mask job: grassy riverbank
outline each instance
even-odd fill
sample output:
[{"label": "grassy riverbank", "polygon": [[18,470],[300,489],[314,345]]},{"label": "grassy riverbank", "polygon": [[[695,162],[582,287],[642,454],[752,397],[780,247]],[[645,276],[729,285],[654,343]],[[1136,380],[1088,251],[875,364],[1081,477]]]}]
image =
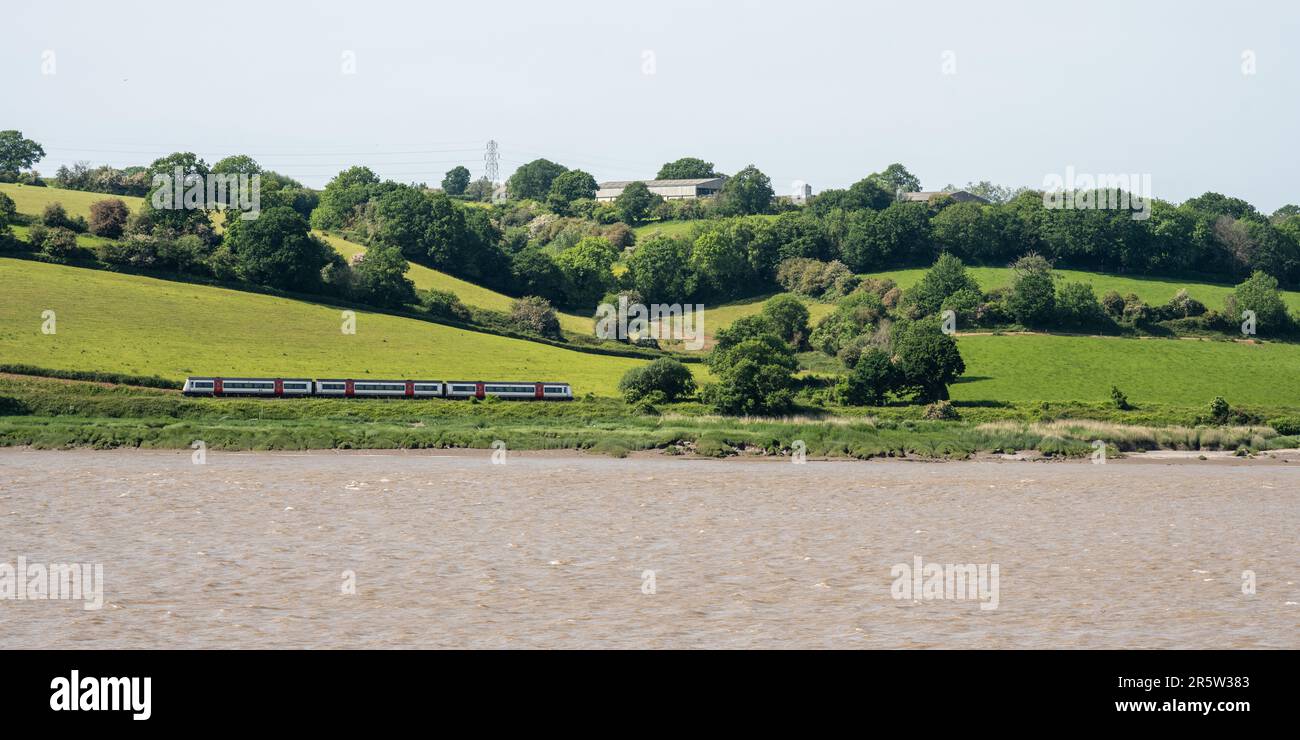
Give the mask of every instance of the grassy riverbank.
[{"label": "grassy riverbank", "polygon": [[[1209,450],[1258,450],[1296,447],[1300,438],[1282,435],[1266,424],[1235,426],[1196,425],[1196,409],[1161,406],[1123,413],[1081,403],[958,407],[963,417],[960,421],[926,421],[919,406],[898,406],[871,410],[809,409],[806,414],[777,419],[716,417],[697,404],[675,404],[644,414],[616,399],[594,398],[559,404],[425,400],[410,401],[317,399],[292,401],[185,398],[175,391],[7,375],[0,378],[0,446],[117,448],[187,448],[200,439],[211,450],[488,448],[499,440],[512,450],[575,449],[620,456],[636,450],[658,449],[667,453],[724,456],[736,454],[790,455],[801,447],[812,457],[906,457],[963,459],[984,452],[1037,451],[1050,456],[1079,457],[1092,453],[1092,440],[1103,439],[1112,452],[1158,449]],[[1283,410],[1258,408],[1247,410],[1262,418],[1281,414]]]}]

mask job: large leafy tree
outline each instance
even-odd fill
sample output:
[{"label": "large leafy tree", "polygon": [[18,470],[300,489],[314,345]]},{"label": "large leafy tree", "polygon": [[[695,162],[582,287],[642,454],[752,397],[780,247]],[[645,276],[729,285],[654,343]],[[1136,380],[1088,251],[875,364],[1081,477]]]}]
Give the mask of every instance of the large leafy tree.
[{"label": "large leafy tree", "polygon": [[262,211],[258,218],[250,220],[234,219],[228,226],[225,235],[225,245],[233,255],[238,272],[243,278],[252,282],[288,290],[310,292],[321,284],[321,269],[330,263],[334,254],[330,247],[310,233],[308,222],[291,208],[277,207]]},{"label": "large leafy tree", "polygon": [[[146,196],[138,222],[143,230],[151,232],[160,227],[180,233],[210,234],[209,206],[213,205],[206,202],[206,178],[212,170],[202,158],[191,152],[177,152],[151,162],[147,172],[150,182],[150,189]],[[180,175],[181,202],[177,202],[175,185],[178,171]],[[193,199],[186,195],[195,185],[203,195]]]},{"label": "large leafy tree", "polygon": [[768,414],[785,412],[793,405],[795,383],[793,375],[798,365],[792,348],[772,331],[766,320],[756,316],[746,317],[757,321],[736,321],[729,332],[719,332],[719,341],[707,361],[718,382],[705,388],[701,396],[719,412],[734,414]]},{"label": "large leafy tree", "polygon": [[564,277],[566,301],[571,306],[593,310],[614,283],[611,268],[615,258],[614,248],[601,237],[587,237],[557,255],[555,262]]},{"label": "large leafy tree", "polygon": [[37,142],[25,138],[20,131],[14,130],[0,131],[0,173],[15,174],[23,170],[28,169],[45,156],[44,150]]},{"label": "large leafy tree", "polygon": [[373,221],[374,242],[397,248],[407,258],[425,261],[429,259],[430,230],[434,219],[434,207],[429,197],[415,187],[402,185],[390,190],[382,195],[374,202]]},{"label": "large leafy tree", "polygon": [[519,199],[527,199],[544,200],[550,192],[553,181],[568,169],[564,166],[546,159],[540,158],[520,166],[508,180],[508,187],[511,197]]},{"label": "large leafy tree", "polygon": [[358,214],[359,208],[367,203],[378,189],[380,182],[376,174],[366,166],[356,166],[342,171],[331,180],[320,194],[319,204],[311,215],[311,223],[314,227],[327,230],[343,228],[350,225]]},{"label": "large leafy tree", "polygon": [[631,182],[615,200],[614,204],[620,218],[628,224],[635,224],[645,219],[656,205],[662,201],[662,197],[652,193],[644,182]]},{"label": "large leafy tree", "polygon": [[410,265],[396,247],[375,245],[369,248],[361,262],[355,269],[354,289],[358,298],[373,305],[398,308],[416,301],[414,283],[405,275]]},{"label": "large leafy tree", "polygon": [[976,281],[967,273],[964,265],[960,259],[945,251],[917,284],[905,293],[910,302],[915,306],[919,315],[930,315],[938,312],[945,299],[963,290],[972,291],[979,295],[979,287]]},{"label": "large leafy tree", "polygon": [[898,373],[900,386],[913,390],[917,401],[928,402],[949,399],[948,386],[965,372],[965,366],[954,339],[943,332],[936,320],[928,319],[920,321],[899,323],[896,330],[894,342],[894,366]]},{"label": "large leafy tree", "polygon": [[735,214],[757,214],[769,212],[774,194],[769,177],[751,164],[726,180],[721,195],[725,210]]},{"label": "large leafy tree", "polygon": [[464,194],[470,183],[471,177],[471,172],[465,167],[459,165],[446,172],[441,184],[444,191],[449,195],[455,196]]},{"label": "large leafy tree", "polygon": [[656,179],[664,180],[669,179],[686,179],[711,178],[720,176],[714,170],[713,163],[692,157],[684,157],[677,160],[664,164],[656,175]]},{"label": "large leafy tree", "polygon": [[1013,281],[1007,303],[1012,314],[1017,321],[1026,326],[1041,326],[1049,324],[1055,316],[1055,284],[1051,265],[1043,256],[1031,254],[1018,259],[1013,266]]},{"label": "large leafy tree", "polygon": [[562,173],[553,180],[547,196],[547,204],[550,209],[560,215],[570,215],[570,207],[573,201],[584,198],[593,198],[597,190],[597,183],[592,175],[582,170],[574,169]]},{"label": "large leafy tree", "polygon": [[695,275],[689,266],[692,256],[692,246],[690,242],[656,233],[637,247],[628,260],[628,273],[631,284],[646,300],[659,303],[680,303],[695,294]]},{"label": "large leafy tree", "polygon": [[895,163],[890,165],[884,170],[868,177],[875,180],[892,195],[900,192],[917,192],[921,190],[921,184],[918,178],[909,171],[903,164]]}]

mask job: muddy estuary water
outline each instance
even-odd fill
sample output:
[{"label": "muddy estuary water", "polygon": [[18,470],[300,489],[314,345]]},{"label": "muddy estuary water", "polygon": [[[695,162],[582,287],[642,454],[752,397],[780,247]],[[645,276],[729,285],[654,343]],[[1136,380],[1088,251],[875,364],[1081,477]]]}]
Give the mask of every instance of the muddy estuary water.
[{"label": "muddy estuary water", "polygon": [[[563,455],[509,456],[504,465],[492,465],[491,452],[219,453],[195,465],[189,451],[48,452],[0,449],[0,577],[11,574],[0,604],[0,649],[48,647],[603,647],[1298,648],[1300,639],[1300,462],[1232,465],[1211,461],[1081,463],[724,461]],[[22,557],[27,568],[67,563],[102,565],[102,609],[85,609],[89,598],[48,600],[12,575]]]}]

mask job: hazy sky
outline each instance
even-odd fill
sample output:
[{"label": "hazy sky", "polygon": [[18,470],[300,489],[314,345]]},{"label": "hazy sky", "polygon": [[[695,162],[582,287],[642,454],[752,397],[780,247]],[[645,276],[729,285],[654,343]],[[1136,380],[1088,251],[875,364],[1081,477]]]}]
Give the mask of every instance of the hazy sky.
[{"label": "hazy sky", "polygon": [[[6,34],[0,49],[0,129],[16,128],[45,145],[44,174],[77,160],[124,166],[177,150],[195,151],[211,162],[230,153],[250,153],[264,165],[319,187],[346,165],[366,164],[386,178],[435,183],[456,163],[482,174],[484,142],[499,141],[503,175],[541,155],[605,179],[652,178],[661,162],[687,155],[702,157],[728,173],[753,162],[770,176],[779,194],[801,179],[820,189],[846,186],[894,161],[903,162],[929,189],[976,180],[1040,187],[1048,173],[1150,173],[1155,196],[1179,201],[1210,189],[1245,198],[1266,212],[1300,200],[1300,2],[901,2],[546,2],[300,2],[148,3],[40,1],[5,4]],[[355,74],[344,74],[345,51],[355,60]]]}]

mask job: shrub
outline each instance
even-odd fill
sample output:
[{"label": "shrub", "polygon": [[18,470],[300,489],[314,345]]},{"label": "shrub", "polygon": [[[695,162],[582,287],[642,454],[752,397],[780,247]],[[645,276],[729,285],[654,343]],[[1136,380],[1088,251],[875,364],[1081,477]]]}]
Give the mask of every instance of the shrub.
[{"label": "shrub", "polygon": [[130,214],[126,205],[121,199],[111,198],[97,201],[91,205],[90,212],[89,229],[92,234],[111,239],[116,239],[120,237],[125,229]]},{"label": "shrub", "polygon": [[693,375],[687,367],[676,359],[663,357],[643,366],[633,368],[623,375],[618,387],[628,402],[634,403],[647,398],[650,403],[660,403],[688,396],[695,392],[696,387]]},{"label": "shrub", "polygon": [[1231,408],[1227,401],[1223,397],[1219,396],[1212,400],[1209,407],[1210,415],[1210,419],[1218,423],[1223,423],[1227,421],[1231,413]]},{"label": "shrub", "polygon": [[961,260],[950,253],[943,252],[917,284],[905,292],[905,296],[917,309],[916,317],[937,313],[947,297],[963,291],[973,293],[978,301],[979,287],[975,280],[968,275]]},{"label": "shrub", "polygon": [[[740,414],[758,414],[777,413],[787,410],[794,402],[794,382],[793,373],[797,368],[797,362],[789,345],[773,333],[760,333],[747,339],[737,330],[736,321],[730,329],[734,333],[724,337],[722,332],[709,360],[710,367],[719,382],[705,387],[701,393],[702,399],[721,413]],[[763,322],[748,322],[741,331],[749,331],[764,326]]]},{"label": "shrub", "polygon": [[1189,296],[1186,289],[1180,289],[1175,295],[1164,307],[1165,318],[1171,319],[1196,317],[1202,315],[1207,311],[1204,304]]},{"label": "shrub", "polygon": [[558,319],[554,309],[546,299],[536,296],[527,296],[513,301],[510,317],[513,324],[521,330],[553,338],[558,338],[562,336]]},{"label": "shrub", "polygon": [[50,228],[63,228],[78,233],[86,231],[87,227],[85,220],[80,217],[73,218],[69,216],[61,203],[56,202],[46,205],[41,218],[41,223]]},{"label": "shrub", "polygon": [[917,400],[927,402],[948,399],[948,386],[965,371],[965,365],[954,339],[942,332],[937,321],[931,319],[903,324],[895,331],[894,351],[900,387],[914,391]]},{"label": "shrub", "polygon": [[1122,316],[1125,305],[1124,299],[1117,291],[1111,290],[1102,297],[1100,303],[1105,313],[1113,319],[1118,319]]},{"label": "shrub", "polygon": [[1272,427],[1279,435],[1288,436],[1300,435],[1300,417],[1295,416],[1272,418],[1267,421],[1268,426]]},{"label": "shrub", "polygon": [[1132,406],[1130,405],[1126,395],[1116,386],[1112,385],[1110,391],[1110,395],[1113,405],[1119,410],[1131,410]]},{"label": "shrub", "polygon": [[859,279],[840,261],[825,262],[815,259],[800,257],[793,257],[781,261],[777,266],[776,280],[786,291],[814,298],[832,298],[844,296],[856,288]]},{"label": "shrub", "polygon": [[959,414],[949,401],[945,400],[941,400],[927,405],[924,411],[924,418],[928,420],[956,420],[960,418]]},{"label": "shrub", "polygon": [[56,261],[64,261],[77,255],[80,250],[77,245],[76,234],[71,230],[61,227],[49,228],[40,242],[40,251]]}]

